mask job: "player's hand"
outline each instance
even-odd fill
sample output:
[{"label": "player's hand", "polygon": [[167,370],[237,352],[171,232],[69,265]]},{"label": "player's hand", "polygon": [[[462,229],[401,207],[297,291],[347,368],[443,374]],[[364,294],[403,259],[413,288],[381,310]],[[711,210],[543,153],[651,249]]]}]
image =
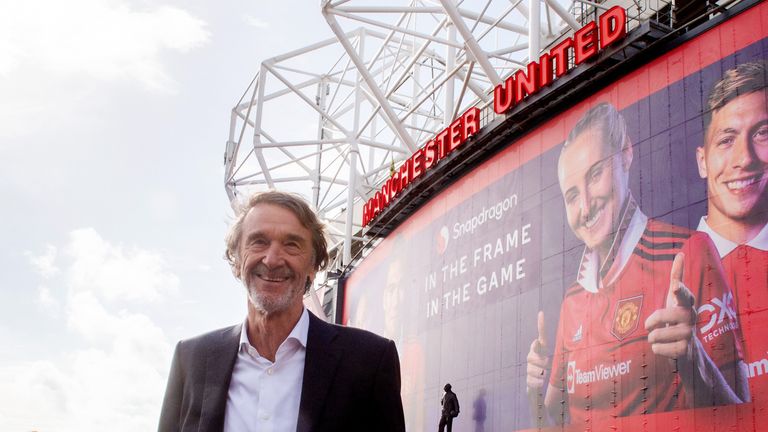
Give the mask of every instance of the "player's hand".
[{"label": "player's hand", "polygon": [[549,359],[545,354],[547,351],[547,345],[545,329],[544,313],[539,310],[537,318],[538,337],[532,343],[527,358],[527,385],[529,389],[537,390],[543,388],[546,372],[549,368]]},{"label": "player's hand", "polygon": [[685,255],[679,252],[674,259],[670,275],[670,285],[666,300],[665,308],[654,311],[645,322],[645,328],[649,331],[648,340],[655,354],[672,358],[677,358],[690,355],[695,330],[696,316],[694,295],[682,282]]}]

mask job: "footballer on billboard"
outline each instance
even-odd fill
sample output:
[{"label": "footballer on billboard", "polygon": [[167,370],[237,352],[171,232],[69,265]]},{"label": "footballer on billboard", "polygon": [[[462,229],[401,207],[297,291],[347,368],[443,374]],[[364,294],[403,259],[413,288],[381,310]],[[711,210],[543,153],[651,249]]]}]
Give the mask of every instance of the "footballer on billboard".
[{"label": "footballer on billboard", "polygon": [[396,342],[402,365],[402,393],[408,430],[421,431],[436,426],[444,383],[450,382],[461,402],[462,414],[454,420],[457,430],[490,431],[547,430],[701,430],[758,430],[768,406],[768,72],[768,3],[760,3],[640,66],[581,101],[560,111],[440,192],[393,231],[345,280],[344,323],[378,332]]}]

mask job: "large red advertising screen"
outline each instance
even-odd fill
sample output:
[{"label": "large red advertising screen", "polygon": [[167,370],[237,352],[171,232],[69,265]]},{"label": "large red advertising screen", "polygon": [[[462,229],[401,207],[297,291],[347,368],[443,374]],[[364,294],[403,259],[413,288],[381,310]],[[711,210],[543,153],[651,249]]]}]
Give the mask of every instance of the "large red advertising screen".
[{"label": "large red advertising screen", "polygon": [[392,233],[359,266],[345,282],[344,324],[369,329],[396,341],[402,366],[402,394],[409,432],[436,428],[444,384],[451,383],[462,409],[453,424],[458,430],[509,431],[548,428],[555,430],[758,430],[768,408],[768,139],[768,4],[761,3],[635,70],[529,132],[433,198]]}]

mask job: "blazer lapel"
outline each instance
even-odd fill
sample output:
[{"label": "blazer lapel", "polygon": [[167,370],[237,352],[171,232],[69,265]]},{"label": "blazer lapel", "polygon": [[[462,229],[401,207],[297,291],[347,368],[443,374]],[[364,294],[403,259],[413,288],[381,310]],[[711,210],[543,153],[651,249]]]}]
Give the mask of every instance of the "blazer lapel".
[{"label": "blazer lapel", "polygon": [[222,431],[229,385],[239,347],[241,324],[223,330],[217,342],[209,347],[206,362],[206,373],[199,431]]},{"label": "blazer lapel", "polygon": [[334,378],[341,355],[338,351],[333,349],[332,342],[338,331],[331,325],[309,313],[310,322],[307,340],[307,348],[305,362],[297,432],[310,432],[320,416],[325,405],[327,395]]}]

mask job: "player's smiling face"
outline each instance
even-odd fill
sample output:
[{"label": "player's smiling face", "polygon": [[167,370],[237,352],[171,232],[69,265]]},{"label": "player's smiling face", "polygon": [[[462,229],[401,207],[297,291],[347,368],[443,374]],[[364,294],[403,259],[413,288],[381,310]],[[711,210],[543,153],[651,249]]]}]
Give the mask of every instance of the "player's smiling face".
[{"label": "player's smiling face", "polygon": [[568,222],[575,235],[584,242],[587,247],[598,250],[602,255],[610,246],[619,221],[621,208],[628,194],[628,170],[631,163],[631,149],[612,154],[610,147],[604,143],[604,134],[594,127],[584,131],[564,149],[560,156],[558,172],[561,189],[563,193]]},{"label": "player's smiling face", "polygon": [[402,285],[403,275],[403,265],[396,257],[395,260],[388,269],[386,285],[384,290],[382,306],[383,304],[386,337],[396,339],[399,335],[399,326],[404,317],[400,316],[400,308],[403,298],[403,289]]},{"label": "player's smiling face", "polygon": [[242,239],[237,264],[237,275],[245,284],[251,304],[262,313],[282,312],[291,308],[300,308],[305,287],[308,279],[313,279],[315,274],[314,261],[310,231],[301,224],[296,216],[289,210],[279,206],[270,204],[258,204],[250,210],[243,221]]},{"label": "player's smiling face", "polygon": [[705,136],[705,146],[697,149],[697,160],[700,176],[707,179],[708,193],[708,223],[715,225],[730,221],[748,221],[762,212],[768,211],[768,191],[766,187],[768,180],[768,96],[768,90],[760,90],[737,97],[718,110],[712,113],[712,119]]}]

